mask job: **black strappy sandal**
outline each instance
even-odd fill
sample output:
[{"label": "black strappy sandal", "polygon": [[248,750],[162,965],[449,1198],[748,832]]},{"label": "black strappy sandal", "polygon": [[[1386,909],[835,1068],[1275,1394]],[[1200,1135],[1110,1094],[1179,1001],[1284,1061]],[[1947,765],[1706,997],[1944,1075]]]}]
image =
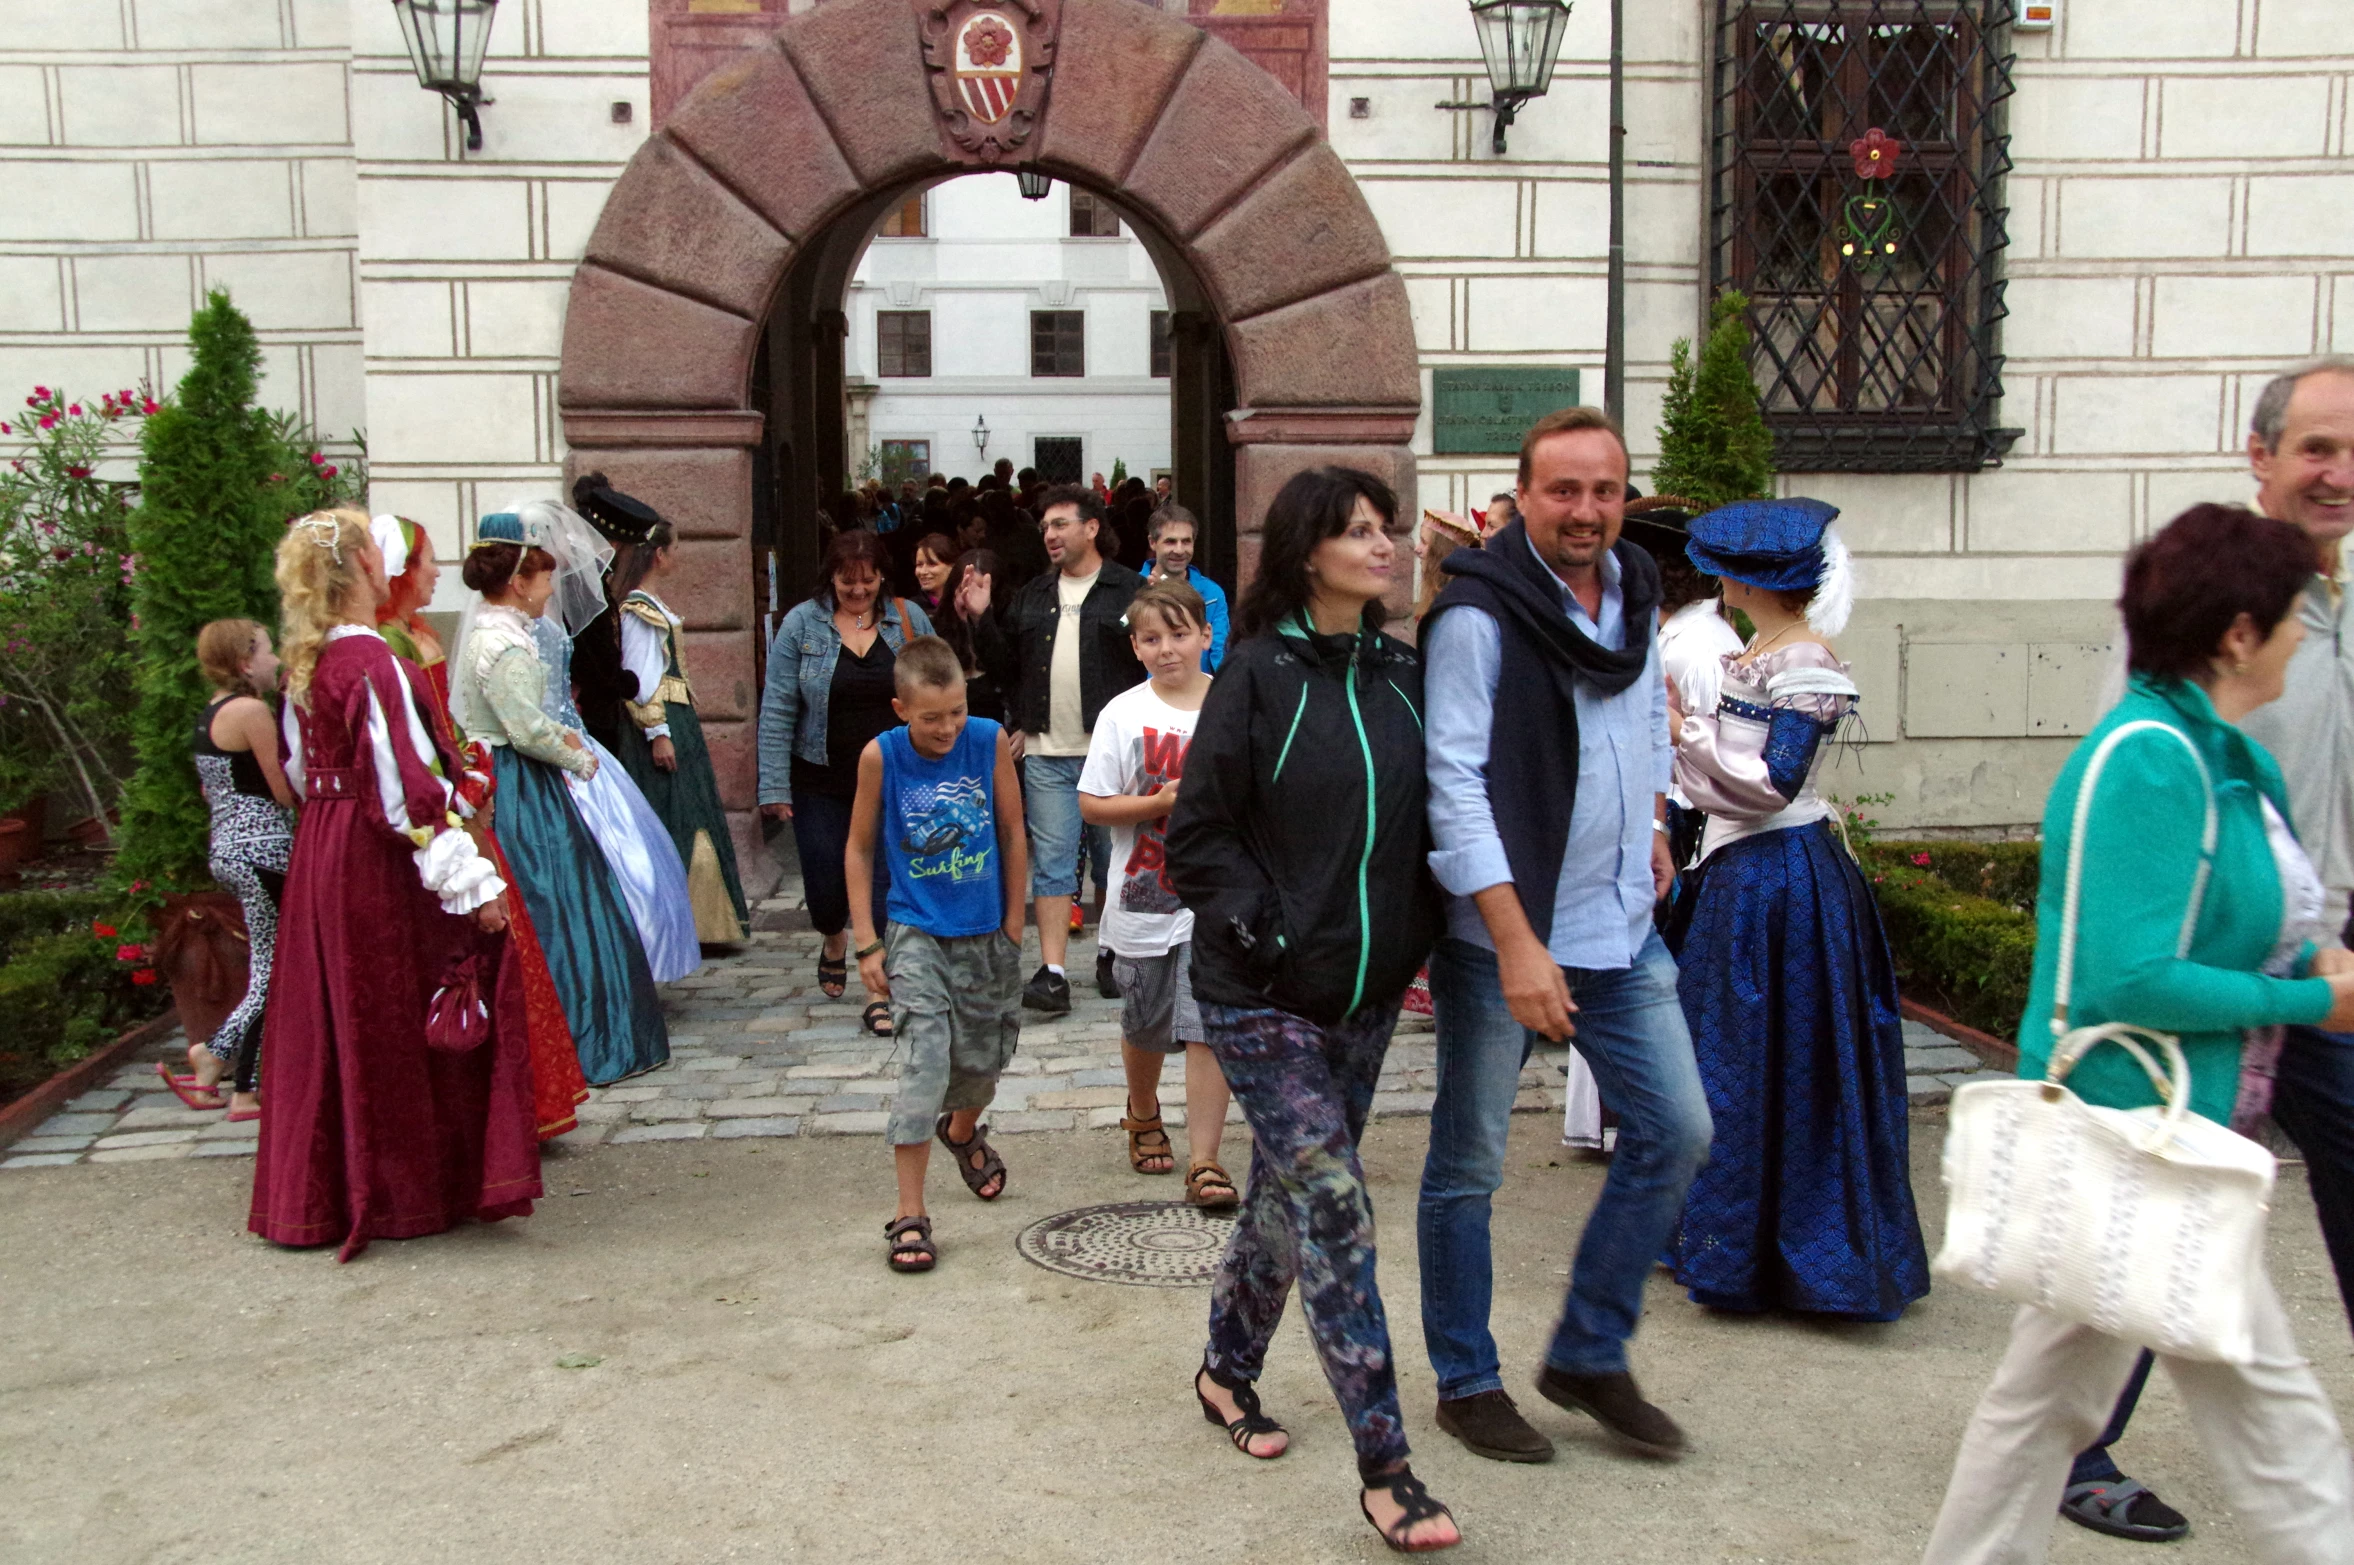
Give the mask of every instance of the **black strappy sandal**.
[{"label": "black strappy sandal", "polygon": [[[1288,1450],[1288,1430],[1264,1414],[1254,1385],[1246,1380],[1229,1380],[1213,1368],[1205,1358],[1195,1380],[1194,1388],[1206,1420],[1224,1430],[1236,1449],[1255,1460],[1274,1460]],[[1232,1397],[1241,1415],[1229,1423],[1201,1389],[1200,1382],[1204,1376]],[[1249,1441],[1273,1434],[1286,1435],[1286,1446],[1274,1452],[1263,1454],[1250,1449]]]},{"label": "black strappy sandal", "polygon": [[[954,1156],[959,1173],[973,1194],[985,1201],[993,1201],[1003,1194],[1006,1183],[1006,1164],[986,1138],[987,1125],[976,1123],[972,1136],[961,1143],[950,1138],[951,1114],[942,1114],[936,1121],[935,1136]],[[982,1155],[982,1163],[976,1168],[970,1159],[977,1148]],[[993,1178],[997,1182],[994,1190],[984,1190]]]},{"label": "black strappy sandal", "polygon": [[888,1251],[888,1263],[892,1270],[905,1273],[927,1272],[936,1265],[937,1253],[931,1235],[931,1223],[928,1216],[909,1216],[896,1219],[885,1226]]},{"label": "black strappy sandal", "polygon": [[862,1025],[867,1032],[880,1038],[890,1038],[896,1035],[888,1001],[876,1000],[869,1003],[862,1014]]},{"label": "black strappy sandal", "polygon": [[830,958],[823,955],[822,951],[817,965],[819,985],[822,993],[829,999],[841,999],[846,991],[848,972],[847,954]]},{"label": "black strappy sandal", "polygon": [[[1404,1465],[1395,1472],[1366,1483],[1360,1497],[1360,1509],[1392,1551],[1402,1553],[1434,1552],[1456,1546],[1462,1537],[1446,1542],[1411,1543],[1404,1540],[1412,1528],[1422,1521],[1443,1516],[1452,1519],[1451,1509],[1431,1496],[1423,1483]],[[1403,1514],[1391,1528],[1383,1529],[1373,1516],[1366,1495],[1376,1488],[1386,1489],[1402,1508]]]}]

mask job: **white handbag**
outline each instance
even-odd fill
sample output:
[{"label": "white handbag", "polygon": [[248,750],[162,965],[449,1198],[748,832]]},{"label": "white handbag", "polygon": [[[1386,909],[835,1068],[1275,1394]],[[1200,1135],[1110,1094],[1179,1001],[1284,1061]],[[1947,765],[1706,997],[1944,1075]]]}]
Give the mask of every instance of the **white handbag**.
[{"label": "white handbag", "polygon": [[[2075,804],[2051,1026],[2057,1040],[2044,1079],[1970,1083],[1954,1092],[1942,1165],[1949,1201],[1944,1242],[1932,1266],[1936,1275],[2178,1357],[2244,1363],[2252,1357],[2250,1280],[2258,1276],[2276,1160],[2258,1144],[2187,1110],[2192,1083],[2177,1037],[2121,1021],[2071,1030],[2068,1021],[2084,840],[2098,775],[2120,740],[2147,728],[2175,736],[2197,760],[2207,795],[2201,862],[2178,939],[2177,956],[2187,955],[2217,842],[2216,806],[2205,763],[2187,737],[2162,722],[2124,723],[2105,737],[2087,768]],[[2103,1042],[2124,1048],[2139,1062],[2160,1093],[2165,1107],[2125,1111],[2089,1105],[2062,1084],[2075,1064]]]}]

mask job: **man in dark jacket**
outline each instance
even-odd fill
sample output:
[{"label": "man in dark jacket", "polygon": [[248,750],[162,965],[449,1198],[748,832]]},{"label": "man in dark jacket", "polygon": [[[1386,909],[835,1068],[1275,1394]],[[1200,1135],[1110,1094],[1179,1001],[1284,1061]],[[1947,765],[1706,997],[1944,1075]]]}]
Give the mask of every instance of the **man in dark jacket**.
[{"label": "man in dark jacket", "polygon": [[1445,562],[1452,579],[1423,623],[1432,870],[1449,897],[1446,927],[1429,964],[1437,1043],[1437,1095],[1418,1215],[1425,1339],[1439,1382],[1438,1424],[1480,1456],[1543,1462],[1553,1449],[1504,1394],[1488,1316],[1491,1293],[1490,1198],[1501,1182],[1509,1115],[1534,1038],[1574,1039],[1620,1123],[1616,1155],[1578,1251],[1563,1313],[1536,1384],[1547,1399],[1593,1416],[1621,1441],[1656,1457],[1682,1453],[1683,1431],[1639,1394],[1626,1363],[1648,1279],[1711,1141],[1711,1117],[1677,993],[1675,964],[1652,926],[1652,905],[1673,874],[1662,833],[1672,757],[1656,628],[1659,576],[1643,550],[1621,541],[1628,463],[1622,435],[1606,414],[1576,407],[1540,419],[1521,448],[1517,522]]},{"label": "man in dark jacket", "polygon": [[[1089,489],[1065,484],[1041,496],[1040,530],[1053,570],[1025,584],[1012,600],[1008,629],[1014,641],[1015,684],[1008,703],[1008,722],[1021,735],[1025,807],[1031,840],[1031,886],[1044,963],[1022,994],[1025,1007],[1055,1015],[1070,1010],[1070,992],[1065,969],[1071,908],[1078,891],[1082,826],[1078,806],[1078,784],[1095,721],[1106,701],[1145,678],[1124,623],[1125,611],[1144,579],[1100,554],[1096,542],[1104,520],[1103,502]],[[1098,961],[1098,991],[1115,998],[1107,950]]]}]

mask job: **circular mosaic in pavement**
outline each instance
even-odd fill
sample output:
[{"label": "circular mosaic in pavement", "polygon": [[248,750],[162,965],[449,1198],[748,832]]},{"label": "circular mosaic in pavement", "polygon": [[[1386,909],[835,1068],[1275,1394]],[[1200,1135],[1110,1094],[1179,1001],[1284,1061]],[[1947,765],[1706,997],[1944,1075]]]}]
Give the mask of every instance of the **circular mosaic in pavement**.
[{"label": "circular mosaic in pavement", "polygon": [[1184,1202],[1130,1202],[1081,1208],[1042,1219],[1022,1231],[1015,1242],[1021,1256],[1051,1271],[1089,1280],[1148,1287],[1190,1287],[1211,1285],[1233,1226],[1230,1216],[1211,1216]]}]

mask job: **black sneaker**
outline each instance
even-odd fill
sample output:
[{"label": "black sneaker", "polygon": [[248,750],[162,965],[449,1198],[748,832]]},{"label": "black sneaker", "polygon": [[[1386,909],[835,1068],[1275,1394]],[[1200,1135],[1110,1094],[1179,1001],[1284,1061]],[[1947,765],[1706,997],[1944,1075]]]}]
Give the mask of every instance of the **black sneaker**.
[{"label": "black sneaker", "polygon": [[1042,964],[1022,992],[1022,1004],[1025,1009],[1056,1015],[1067,1014],[1071,1009],[1071,992],[1068,980]]},{"label": "black sneaker", "polygon": [[1095,982],[1100,996],[1108,1000],[1122,998],[1122,990],[1114,974],[1114,955],[1108,951],[1100,951],[1096,960]]}]

